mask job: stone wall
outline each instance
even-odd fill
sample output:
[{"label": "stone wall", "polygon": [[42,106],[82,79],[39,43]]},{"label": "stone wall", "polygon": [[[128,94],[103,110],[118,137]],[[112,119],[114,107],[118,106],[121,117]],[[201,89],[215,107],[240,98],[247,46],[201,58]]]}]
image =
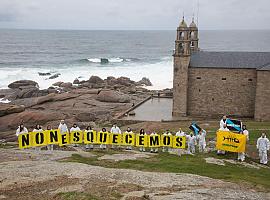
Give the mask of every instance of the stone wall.
[{"label": "stone wall", "polygon": [[257,71],[257,86],[256,95],[255,114],[255,119],[259,121],[270,121],[270,78],[270,71]]},{"label": "stone wall", "polygon": [[255,107],[255,102],[257,79],[257,74],[255,69],[242,69],[198,68],[189,68],[188,79],[188,89],[187,110],[187,114],[193,116],[219,117],[225,114],[228,115],[238,117],[254,117]]},{"label": "stone wall", "polygon": [[182,57],[178,56],[174,56],[174,69],[173,88],[173,116],[178,117],[187,115],[187,99],[188,71],[188,67],[190,60],[190,56],[184,56]]}]

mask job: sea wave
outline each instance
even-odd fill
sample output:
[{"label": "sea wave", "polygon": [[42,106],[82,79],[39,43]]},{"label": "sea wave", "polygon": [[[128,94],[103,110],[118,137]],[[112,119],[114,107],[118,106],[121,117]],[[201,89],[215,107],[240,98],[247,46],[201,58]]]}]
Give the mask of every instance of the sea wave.
[{"label": "sea wave", "polygon": [[138,60],[139,59],[126,58],[114,57],[112,58],[89,58],[79,60],[82,62],[99,63],[103,64],[110,63],[118,63],[129,62]]}]

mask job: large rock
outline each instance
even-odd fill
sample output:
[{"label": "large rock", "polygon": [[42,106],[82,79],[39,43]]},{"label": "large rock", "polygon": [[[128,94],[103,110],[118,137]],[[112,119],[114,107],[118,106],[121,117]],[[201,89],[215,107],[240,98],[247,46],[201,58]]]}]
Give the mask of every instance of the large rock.
[{"label": "large rock", "polygon": [[16,81],[14,82],[9,84],[8,87],[12,89],[20,88],[21,87],[28,86],[39,87],[37,82],[30,80],[18,80],[20,81]]},{"label": "large rock", "polygon": [[27,128],[36,126],[34,125],[36,124],[40,124],[42,125],[48,122],[58,121],[65,118],[65,115],[59,112],[37,111],[23,111],[25,112],[17,113],[15,115],[15,113],[4,116],[0,118],[0,131],[9,130],[11,129],[16,130],[17,126],[23,121],[25,125]]},{"label": "large rock", "polygon": [[95,121],[96,119],[96,118],[95,114],[87,112],[83,113],[79,113],[76,115],[76,119],[81,122],[86,122]]},{"label": "large rock", "polygon": [[89,83],[98,84],[104,83],[104,80],[97,76],[91,76],[89,80],[88,81]]},{"label": "large rock", "polygon": [[20,99],[29,98],[44,96],[49,94],[49,90],[45,89],[46,90],[39,90],[38,88],[31,86],[27,87],[23,86],[25,87],[20,87],[20,89],[16,89],[16,90],[17,91],[12,94],[7,96],[6,98],[8,98],[10,100]]},{"label": "large rock", "polygon": [[55,86],[60,87],[62,83],[63,84],[64,83],[60,81],[53,84],[53,86]]},{"label": "large rock", "polygon": [[117,91],[111,90],[101,90],[99,94],[98,94],[96,99],[99,101],[104,102],[123,103],[129,103],[130,101],[130,97],[127,95]]},{"label": "large rock", "polygon": [[148,78],[144,77],[143,76],[142,80],[138,81],[137,84],[139,85],[152,86],[152,84],[150,80]]},{"label": "large rock", "polygon": [[72,88],[72,83],[68,82],[64,83],[63,82],[60,86],[60,87],[67,88]]},{"label": "large rock", "polygon": [[116,83],[121,85],[128,86],[129,86],[135,83],[134,81],[130,80],[130,78],[126,77],[120,77],[116,79]]},{"label": "large rock", "polygon": [[24,111],[25,109],[25,107],[21,105],[16,105],[4,104],[0,103],[0,117],[10,114],[15,113],[19,113]]},{"label": "large rock", "polygon": [[73,82],[73,84],[79,84],[80,83],[79,79],[76,78]]},{"label": "large rock", "polygon": [[56,74],[55,74],[49,77],[49,79],[53,79],[57,78],[62,74],[58,73]]}]

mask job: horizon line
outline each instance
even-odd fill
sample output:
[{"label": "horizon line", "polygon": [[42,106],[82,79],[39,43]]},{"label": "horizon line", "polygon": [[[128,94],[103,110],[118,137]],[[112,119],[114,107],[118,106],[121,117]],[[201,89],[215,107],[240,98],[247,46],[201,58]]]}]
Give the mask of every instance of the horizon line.
[{"label": "horizon line", "polygon": [[[49,29],[45,28],[1,28],[0,26],[0,30],[25,30],[42,31],[176,31],[177,28],[176,26],[176,29],[64,29],[58,28],[60,29],[48,28]],[[199,31],[270,31],[270,29],[199,29]]]}]

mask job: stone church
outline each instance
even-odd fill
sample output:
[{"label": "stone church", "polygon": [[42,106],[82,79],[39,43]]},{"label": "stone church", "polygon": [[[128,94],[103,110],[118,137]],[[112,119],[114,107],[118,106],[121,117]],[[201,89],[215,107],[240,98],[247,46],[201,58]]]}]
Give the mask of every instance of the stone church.
[{"label": "stone church", "polygon": [[177,30],[177,35],[175,43],[174,60],[173,95],[173,117],[180,117],[186,116],[197,117],[204,117],[215,118],[224,115],[243,118],[254,118],[259,121],[270,121],[270,52],[217,52],[201,51],[199,48],[198,29],[194,21],[188,26],[183,18]]}]

